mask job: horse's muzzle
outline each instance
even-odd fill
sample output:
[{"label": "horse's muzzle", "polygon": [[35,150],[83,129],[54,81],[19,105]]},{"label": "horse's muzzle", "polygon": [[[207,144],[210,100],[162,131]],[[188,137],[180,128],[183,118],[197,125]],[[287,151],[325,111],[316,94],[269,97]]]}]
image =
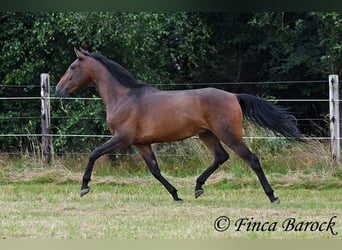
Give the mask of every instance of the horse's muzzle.
[{"label": "horse's muzzle", "polygon": [[66,92],[66,88],[60,87],[58,84],[56,87],[56,93],[58,97],[62,97],[66,96],[67,90]]}]

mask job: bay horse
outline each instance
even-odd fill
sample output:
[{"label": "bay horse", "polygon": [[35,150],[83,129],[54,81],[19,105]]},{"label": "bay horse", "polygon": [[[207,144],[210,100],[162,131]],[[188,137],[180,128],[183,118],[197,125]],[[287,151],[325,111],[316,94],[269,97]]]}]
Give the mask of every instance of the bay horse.
[{"label": "bay horse", "polygon": [[80,193],[81,197],[87,194],[90,189],[88,185],[90,180],[95,161],[101,156],[110,152],[133,145],[137,148],[153,176],[164,185],[175,201],[183,201],[178,197],[177,189],[162,176],[154,153],[151,147],[152,143],[177,141],[197,135],[210,151],[214,158],[213,163],[197,178],[195,188],[195,199],[203,194],[203,186],[210,175],[222,164],[229,159],[229,155],[223,147],[221,141],[250,165],[256,174],[266,194],[272,203],[277,203],[281,201],[276,197],[265,175],[258,159],[242,141],[242,125],[243,117],[251,120],[264,127],[279,133],[290,139],[301,141],[295,117],[287,113],[285,109],[277,107],[267,100],[247,94],[236,94],[213,88],[207,88],[191,90],[161,91],[139,81],[122,66],[98,53],[91,53],[85,50],[74,48],[77,58],[69,67],[58,83],[56,90],[57,95],[62,97],[89,84],[94,84],[106,108],[106,119],[112,138],[91,152],[84,175]]}]

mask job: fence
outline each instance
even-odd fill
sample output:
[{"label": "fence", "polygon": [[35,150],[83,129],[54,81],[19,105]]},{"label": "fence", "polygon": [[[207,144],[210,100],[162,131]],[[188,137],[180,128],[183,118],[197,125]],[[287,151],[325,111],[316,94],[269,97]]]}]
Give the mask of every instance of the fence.
[{"label": "fence", "polygon": [[[304,84],[308,82],[313,83],[329,83],[329,99],[274,99],[271,101],[284,102],[322,102],[329,103],[330,117],[329,115],[331,137],[310,137],[306,139],[315,140],[330,140],[331,144],[331,154],[333,162],[338,165],[340,161],[340,145],[339,106],[338,85],[339,81],[337,75],[330,75],[328,81],[297,81],[275,82],[255,82],[233,83],[219,83],[203,84],[205,83],[191,84],[198,86],[205,85],[209,85],[213,86],[218,85],[259,84],[288,83],[302,83]],[[50,113],[50,100],[60,99],[56,97],[50,97],[50,86],[48,74],[41,74],[41,96],[29,97],[0,97],[0,101],[9,100],[41,100],[41,118],[42,130],[41,134],[24,133],[8,134],[0,134],[0,137],[26,137],[30,136],[42,138],[41,150],[42,154],[42,160],[44,164],[49,164],[51,157],[51,148],[52,138],[61,136],[66,137],[112,137],[109,135],[83,134],[52,134],[50,128],[51,124]],[[101,98],[73,98],[69,97],[70,100],[86,100],[99,101]],[[253,139],[260,139],[269,138],[271,137],[253,137]],[[186,85],[188,84],[177,84],[177,86]],[[312,118],[312,120],[317,120],[320,118]],[[273,139],[279,139],[279,137],[274,137]],[[252,137],[243,137],[247,139]]]}]

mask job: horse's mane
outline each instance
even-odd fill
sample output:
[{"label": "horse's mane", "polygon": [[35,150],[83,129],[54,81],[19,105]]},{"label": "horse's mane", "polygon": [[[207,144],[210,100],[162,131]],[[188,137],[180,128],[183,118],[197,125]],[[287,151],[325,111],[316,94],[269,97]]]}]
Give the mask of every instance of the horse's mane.
[{"label": "horse's mane", "polygon": [[131,88],[137,88],[145,86],[145,84],[143,84],[134,77],[129,71],[119,64],[107,58],[101,54],[99,53],[91,53],[87,51],[83,50],[82,51],[85,55],[90,57],[98,61],[104,65],[108,70],[119,82],[121,84],[126,87]]}]

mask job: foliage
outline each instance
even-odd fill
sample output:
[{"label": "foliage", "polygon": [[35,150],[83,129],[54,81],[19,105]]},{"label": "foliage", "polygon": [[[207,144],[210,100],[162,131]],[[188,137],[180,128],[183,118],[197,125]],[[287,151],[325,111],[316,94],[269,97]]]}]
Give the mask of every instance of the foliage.
[{"label": "foliage", "polygon": [[320,58],[323,65],[321,70],[330,74],[332,73],[340,75],[342,74],[342,46],[341,42],[342,32],[342,13],[315,13],[315,16],[318,16],[320,20],[319,25],[318,33],[320,37],[320,45],[325,49],[326,53]]},{"label": "foliage", "polygon": [[[199,63],[205,60],[206,51],[212,48],[207,42],[209,35],[209,31],[196,14],[175,13],[39,13],[0,13],[0,26],[0,75],[1,87],[0,92],[2,96],[39,96],[39,74],[45,72],[49,73],[52,84],[52,96],[54,96],[54,86],[64,72],[66,68],[74,59],[73,46],[80,46],[91,51],[100,51],[108,57],[122,64],[132,72],[138,79],[151,83],[162,83],[183,82],[191,77],[191,69],[196,68]],[[81,119],[86,115],[104,118],[104,110],[101,102],[93,102],[89,105],[77,102],[67,106],[67,113],[60,108],[60,101],[52,102],[53,132],[68,134],[107,134],[104,120],[98,119],[86,123]],[[35,134],[40,134],[40,102],[4,101],[0,104],[2,112],[0,116],[5,120],[1,133],[22,134],[29,118],[33,124]],[[89,143],[89,139],[67,138],[55,138],[55,146],[57,151],[63,149],[68,150],[81,148]],[[1,138],[2,149],[8,150],[8,145],[18,145],[18,138]],[[76,96],[96,96],[96,92],[91,87]],[[8,88],[2,85],[34,85],[23,89],[15,88]],[[17,117],[28,117],[26,121]]]},{"label": "foliage", "polygon": [[[187,13],[181,12],[159,13],[112,13],[106,12],[56,13],[38,12],[14,13],[0,13],[0,95],[4,97],[25,96],[40,96],[39,75],[43,73],[49,73],[52,84],[52,96],[56,95],[53,88],[68,66],[75,58],[73,51],[73,46],[80,46],[91,51],[98,51],[121,64],[129,70],[139,79],[165,89],[182,88],[175,83],[189,83],[189,87],[197,87],[195,82],[268,81],[301,80],[326,80],[331,73],[342,74],[342,48],[340,42],[342,27],[342,13],[311,13],[282,13],[278,12],[256,13]],[[53,133],[74,134],[108,134],[104,117],[104,110],[101,102],[91,101],[69,103],[63,102],[67,109],[62,110],[60,101],[52,100]],[[40,134],[40,100],[2,100],[0,104],[1,134],[21,134],[28,130]],[[255,85],[217,86],[233,92],[247,92],[263,96],[290,97],[326,98],[327,93],[326,88],[320,84],[310,83],[300,86],[296,83],[276,84]],[[55,151],[76,150],[99,143],[104,139],[67,138],[55,138]],[[328,112],[322,103],[309,103],[296,107],[294,111],[297,116],[304,118],[324,116]],[[30,143],[23,139],[11,137],[0,137],[1,150],[25,148]],[[97,93],[92,87],[77,93],[77,96],[97,97]],[[93,120],[84,120],[84,116],[96,118]]]}]

